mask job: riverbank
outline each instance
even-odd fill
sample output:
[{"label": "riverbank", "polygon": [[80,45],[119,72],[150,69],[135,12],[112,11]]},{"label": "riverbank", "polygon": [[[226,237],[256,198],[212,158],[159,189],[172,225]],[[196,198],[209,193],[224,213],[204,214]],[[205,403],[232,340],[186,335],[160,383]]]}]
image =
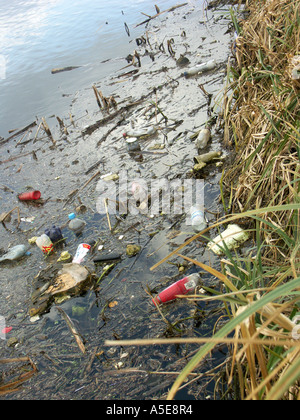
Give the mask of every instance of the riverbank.
[{"label": "riverbank", "polygon": [[[132,39],[132,53],[120,66],[119,70],[70,97],[71,107],[62,114],[52,113],[28,122],[24,131],[11,134],[1,142],[1,163],[3,170],[1,182],[1,206],[3,213],[19,206],[20,224],[17,209],[1,229],[2,253],[18,243],[27,244],[32,237],[40,235],[54,224],[61,227],[65,242],[63,247],[45,258],[37,245],[29,245],[30,255],[17,262],[1,264],[0,304],[6,327],[6,339],[0,342],[1,360],[15,360],[3,366],[4,399],[137,399],[164,398],[174,378],[174,369],[179,370],[193,355],[198,345],[169,345],[152,348],[134,347],[121,351],[105,344],[105,340],[202,335],[210,335],[220,312],[216,302],[200,304],[177,300],[162,308],[163,318],[153,304],[151,297],[177,280],[198,270],[194,264],[172,258],[167,265],[151,272],[150,267],[193,235],[194,231],[189,224],[189,208],[179,215],[169,214],[166,208],[160,208],[158,214],[126,214],[120,219],[99,211],[101,178],[111,173],[114,177],[126,173],[129,187],[134,179],[143,180],[150,185],[152,180],[163,179],[179,187],[177,181],[205,179],[204,200],[210,225],[221,211],[219,183],[227,153],[220,143],[221,135],[217,122],[218,112],[218,94],[223,86],[232,35],[228,30],[229,8],[207,12],[200,1],[197,6],[187,4],[158,15],[147,24],[143,38]],[[34,298],[40,293],[42,298],[49,279],[55,282],[56,276],[43,277],[45,270],[56,265],[62,250],[74,255],[80,243],[94,240],[98,243],[87,262],[94,275],[92,283],[82,293],[62,302],[51,300],[44,313],[38,313],[39,318],[31,317]],[[209,162],[199,173],[194,173],[194,159],[198,152],[195,143],[198,132],[208,124],[213,135],[203,152],[221,152],[224,158]],[[131,120],[139,129],[149,125],[157,129],[153,135],[140,140],[141,151],[129,154],[123,133],[131,128]],[[207,250],[203,241],[197,241],[188,248],[191,256],[219,268],[219,260]],[[216,69],[187,79],[183,74],[190,67],[215,58]],[[68,229],[68,214],[75,211],[88,224],[79,238]],[[35,203],[18,202],[17,194],[30,189],[41,190],[42,201]],[[111,253],[119,254],[122,258],[108,265],[94,264],[94,258]],[[213,359],[206,360],[199,369],[207,371],[223,361],[224,355],[218,350]],[[180,393],[179,398],[198,398],[198,384],[194,382]],[[201,278],[206,287],[216,288],[214,276],[203,272]],[[141,251],[131,259],[126,253],[127,245],[137,245]],[[78,335],[73,334],[57,305],[69,316]],[[23,369],[28,370],[25,382],[12,381]],[[67,77],[71,73],[66,71],[51,76]],[[164,371],[171,372],[162,383],[161,378]],[[127,193],[132,197],[131,186]]]},{"label": "riverbank", "polygon": [[[56,262],[58,255],[43,260],[37,248],[31,247],[32,257],[17,264],[2,266],[0,299],[8,327],[13,327],[6,337],[17,339],[10,348],[1,340],[0,356],[16,360],[5,371],[0,388],[5,387],[16,371],[27,369],[23,382],[17,382],[4,398],[33,399],[188,399],[296,399],[298,395],[299,355],[294,318],[299,310],[297,291],[299,284],[299,124],[298,84],[290,79],[289,59],[298,54],[299,36],[299,4],[279,0],[271,2],[248,2],[242,12],[218,5],[225,2],[210,2],[217,8],[204,12],[188,6],[165,15],[162,20],[153,19],[137,49],[143,67],[132,66],[100,83],[81,92],[73,98],[71,112],[61,117],[69,134],[53,119],[48,119],[54,142],[46,135],[33,142],[36,130],[29,139],[14,139],[4,147],[21,146],[24,157],[13,155],[13,159],[5,163],[4,181],[11,190],[3,189],[2,206],[7,211],[19,204],[14,197],[18,186],[37,186],[47,199],[38,206],[21,206],[21,232],[15,229],[14,223],[8,225],[13,231],[2,236],[4,249],[14,242],[42,233],[50,222],[66,226],[67,215],[82,203],[88,210],[81,215],[88,223],[82,240],[96,239],[105,252],[120,252],[123,260],[105,273],[103,266],[95,268],[97,286],[82,295],[57,305],[71,318],[75,329],[80,332],[85,353],[81,353],[75,339],[55,305],[32,325],[28,313],[38,271]],[[166,177],[170,180],[205,177],[205,204],[209,221],[209,230],[196,236],[183,218],[160,214],[153,218],[141,214],[128,216],[111,233],[106,215],[99,216],[94,208],[98,197],[96,181],[108,172],[119,173],[121,169],[127,171],[129,179]],[[159,312],[151,303],[151,297],[178,279],[196,271],[201,273],[203,294],[164,305]],[[236,223],[248,231],[251,239],[242,247],[233,252],[226,249],[221,257],[208,250],[206,243],[225,229],[229,223]],[[211,162],[199,175],[193,171],[197,133],[210,122],[213,138],[206,151],[223,151],[225,170]],[[159,125],[158,136],[141,141],[142,153],[129,158],[123,134],[132,119],[141,124]],[[187,67],[215,57],[218,64],[216,71],[191,78],[182,77],[183,69],[176,64],[181,54],[189,59]],[[100,90],[106,98],[114,97],[118,104],[118,109],[100,110],[95,95]],[[140,244],[142,252],[133,260],[124,256],[127,244]],[[75,253],[79,241],[64,227],[68,251]],[[228,64],[232,34],[227,32],[230,18],[238,36]],[[219,113],[220,98],[225,98],[223,119],[218,119]],[[227,86],[222,82],[227,73]]]}]

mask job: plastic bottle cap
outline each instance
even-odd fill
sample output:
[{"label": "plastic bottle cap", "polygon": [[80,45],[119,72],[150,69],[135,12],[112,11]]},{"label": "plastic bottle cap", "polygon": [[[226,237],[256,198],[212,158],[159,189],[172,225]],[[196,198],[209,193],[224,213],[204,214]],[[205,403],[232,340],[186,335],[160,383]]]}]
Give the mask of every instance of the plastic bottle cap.
[{"label": "plastic bottle cap", "polygon": [[70,220],[72,220],[76,218],[76,215],[74,213],[70,213],[72,214],[68,214],[70,215],[68,216]]}]

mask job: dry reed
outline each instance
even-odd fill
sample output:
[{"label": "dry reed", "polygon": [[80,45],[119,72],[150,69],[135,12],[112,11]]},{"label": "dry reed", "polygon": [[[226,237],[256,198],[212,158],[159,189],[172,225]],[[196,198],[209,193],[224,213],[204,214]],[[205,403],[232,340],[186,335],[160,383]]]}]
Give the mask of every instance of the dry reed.
[{"label": "dry reed", "polygon": [[[299,130],[300,125],[299,80],[292,80],[293,61],[300,53],[300,3],[295,0],[258,0],[246,2],[251,16],[239,24],[240,33],[236,41],[236,64],[229,70],[231,82],[228,86],[224,103],[225,145],[235,145],[236,157],[234,165],[227,169],[223,179],[225,187],[233,193],[232,210],[240,212],[255,208],[279,205],[299,200],[300,159]],[[296,210],[274,214],[266,214],[264,218],[280,228],[287,227],[289,236],[294,234],[295,219],[300,217]],[[273,232],[266,234],[266,243],[276,245],[277,239]],[[273,248],[272,258],[278,258],[278,249]],[[288,257],[288,252],[283,251],[283,257]]]}]

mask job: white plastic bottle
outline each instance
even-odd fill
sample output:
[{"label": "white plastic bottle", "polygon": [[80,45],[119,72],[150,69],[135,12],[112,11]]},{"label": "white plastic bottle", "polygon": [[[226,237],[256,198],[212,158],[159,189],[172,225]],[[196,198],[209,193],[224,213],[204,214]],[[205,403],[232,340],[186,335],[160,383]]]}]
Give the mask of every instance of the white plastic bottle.
[{"label": "white plastic bottle", "polygon": [[73,213],[72,213],[70,214],[69,215],[69,221],[70,219],[69,226],[68,224],[70,230],[71,230],[76,234],[78,235],[79,234],[83,231],[86,225],[86,222],[76,217],[77,216]]},{"label": "white plastic bottle", "polygon": [[78,246],[78,247],[75,255],[71,263],[80,264],[85,261],[86,256],[90,250],[93,245],[91,242],[91,244],[85,243],[83,243]]},{"label": "white plastic bottle", "polygon": [[50,238],[45,234],[44,234],[39,237],[38,237],[36,241],[36,245],[41,249],[44,254],[48,254],[52,252],[53,248],[53,244]]},{"label": "white plastic bottle", "polygon": [[211,133],[209,129],[202,129],[200,132],[196,141],[196,146],[198,150],[206,147],[210,139],[211,135]]},{"label": "white plastic bottle", "polygon": [[185,72],[184,71],[184,76],[186,77],[195,75],[199,73],[211,70],[215,68],[216,66],[216,62],[214,59],[207,62],[208,63],[203,63],[189,69]]},{"label": "white plastic bottle", "polygon": [[195,205],[190,208],[191,217],[192,226],[194,230],[194,231],[199,232],[203,230],[207,227],[207,222],[206,222],[204,213],[200,205]]}]

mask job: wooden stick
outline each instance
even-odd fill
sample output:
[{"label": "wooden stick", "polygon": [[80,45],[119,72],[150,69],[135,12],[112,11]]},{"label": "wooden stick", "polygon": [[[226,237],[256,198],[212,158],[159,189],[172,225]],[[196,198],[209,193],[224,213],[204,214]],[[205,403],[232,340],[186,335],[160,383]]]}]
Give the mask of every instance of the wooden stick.
[{"label": "wooden stick", "polygon": [[57,308],[61,314],[67,324],[68,327],[74,337],[79,348],[84,355],[85,353],[85,347],[81,338],[73,323],[69,317],[62,308],[57,306]]},{"label": "wooden stick", "polygon": [[110,231],[112,231],[112,229],[109,216],[107,202],[108,199],[106,198],[104,198],[104,202],[106,213],[107,218]]},{"label": "wooden stick", "polygon": [[7,143],[8,141],[17,136],[23,133],[33,127],[37,125],[36,121],[34,121],[34,122],[30,124],[22,129],[16,132],[12,135],[6,139],[0,141],[0,145]]},{"label": "wooden stick", "polygon": [[27,153],[16,155],[18,156],[13,156],[10,158],[4,161],[0,161],[0,165],[3,164],[13,161],[22,157],[24,157],[28,155],[32,154],[32,152],[27,152]]},{"label": "wooden stick", "polygon": [[43,128],[46,133],[51,140],[54,146],[56,146],[56,144],[55,140],[54,140],[50,129],[44,117],[42,117],[42,122]]},{"label": "wooden stick", "polygon": [[97,103],[100,109],[102,109],[101,102],[100,103],[99,93],[95,86],[94,85],[92,86],[96,99]]},{"label": "wooden stick", "polygon": [[41,127],[42,123],[40,123],[37,129],[33,142],[34,144],[36,142],[39,131]]},{"label": "wooden stick", "polygon": [[139,24],[138,24],[134,27],[137,27],[149,22],[149,21],[154,19],[163,14],[169,12],[171,12],[177,9],[187,5],[189,3],[186,3],[175,6],[171,7],[171,8],[156,14],[156,15],[153,16],[148,18],[148,19],[144,21]]}]

